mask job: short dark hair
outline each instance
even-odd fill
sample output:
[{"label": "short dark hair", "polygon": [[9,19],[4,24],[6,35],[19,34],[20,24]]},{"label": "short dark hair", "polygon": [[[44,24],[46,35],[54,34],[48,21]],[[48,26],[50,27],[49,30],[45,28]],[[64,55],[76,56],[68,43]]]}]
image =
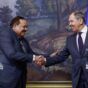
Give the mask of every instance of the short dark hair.
[{"label": "short dark hair", "polygon": [[25,18],[20,16],[17,16],[13,18],[10,24],[10,27],[13,27],[15,23],[16,24],[18,25],[20,23],[20,19],[25,20],[27,20]]},{"label": "short dark hair", "polygon": [[85,22],[85,16],[83,12],[79,11],[74,11],[73,14],[75,15],[76,19],[83,19],[84,24]]}]

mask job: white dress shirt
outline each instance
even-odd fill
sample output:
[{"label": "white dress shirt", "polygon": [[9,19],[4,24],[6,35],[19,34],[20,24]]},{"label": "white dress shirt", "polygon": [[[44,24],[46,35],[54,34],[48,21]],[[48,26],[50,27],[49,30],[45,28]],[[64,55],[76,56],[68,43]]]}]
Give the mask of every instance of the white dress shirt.
[{"label": "white dress shirt", "polygon": [[[82,32],[81,36],[82,38],[83,44],[85,44],[85,42],[87,31],[87,27],[86,24],[80,32]],[[79,34],[77,34],[76,39],[76,41],[78,49],[79,50],[78,40]]]}]

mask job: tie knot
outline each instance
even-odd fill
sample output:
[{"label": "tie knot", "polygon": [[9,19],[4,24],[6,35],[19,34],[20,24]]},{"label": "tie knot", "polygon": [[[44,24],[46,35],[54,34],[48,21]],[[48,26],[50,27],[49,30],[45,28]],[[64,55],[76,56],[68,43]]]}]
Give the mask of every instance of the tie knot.
[{"label": "tie knot", "polygon": [[19,38],[20,42],[21,41],[25,39],[22,37]]},{"label": "tie knot", "polygon": [[81,32],[77,33],[80,35],[83,33]]}]

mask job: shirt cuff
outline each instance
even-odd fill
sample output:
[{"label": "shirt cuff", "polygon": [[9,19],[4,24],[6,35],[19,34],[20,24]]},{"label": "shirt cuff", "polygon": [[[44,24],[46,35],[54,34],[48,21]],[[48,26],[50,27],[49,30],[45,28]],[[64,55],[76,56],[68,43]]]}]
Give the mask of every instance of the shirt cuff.
[{"label": "shirt cuff", "polygon": [[35,61],[35,55],[33,55],[33,61]]},{"label": "shirt cuff", "polygon": [[[33,55],[33,61],[35,61],[35,59],[36,55]],[[46,62],[46,58],[44,58],[45,63]]]}]

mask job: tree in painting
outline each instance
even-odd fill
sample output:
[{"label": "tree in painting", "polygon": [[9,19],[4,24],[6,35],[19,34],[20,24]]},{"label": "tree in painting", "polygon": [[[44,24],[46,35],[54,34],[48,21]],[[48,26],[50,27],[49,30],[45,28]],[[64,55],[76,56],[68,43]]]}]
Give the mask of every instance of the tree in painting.
[{"label": "tree in painting", "polygon": [[34,2],[36,1],[34,0],[17,0],[16,4],[17,2],[16,6],[15,6],[18,11],[17,10],[17,15],[19,15],[27,17],[36,15],[38,11],[38,7],[37,6]]},{"label": "tree in painting", "polygon": [[11,9],[7,6],[6,6],[2,8],[0,8],[0,20],[2,25],[0,25],[4,28],[5,26],[5,28],[9,26],[10,21],[12,18],[12,13],[11,15],[12,11],[13,10],[9,10]]}]

